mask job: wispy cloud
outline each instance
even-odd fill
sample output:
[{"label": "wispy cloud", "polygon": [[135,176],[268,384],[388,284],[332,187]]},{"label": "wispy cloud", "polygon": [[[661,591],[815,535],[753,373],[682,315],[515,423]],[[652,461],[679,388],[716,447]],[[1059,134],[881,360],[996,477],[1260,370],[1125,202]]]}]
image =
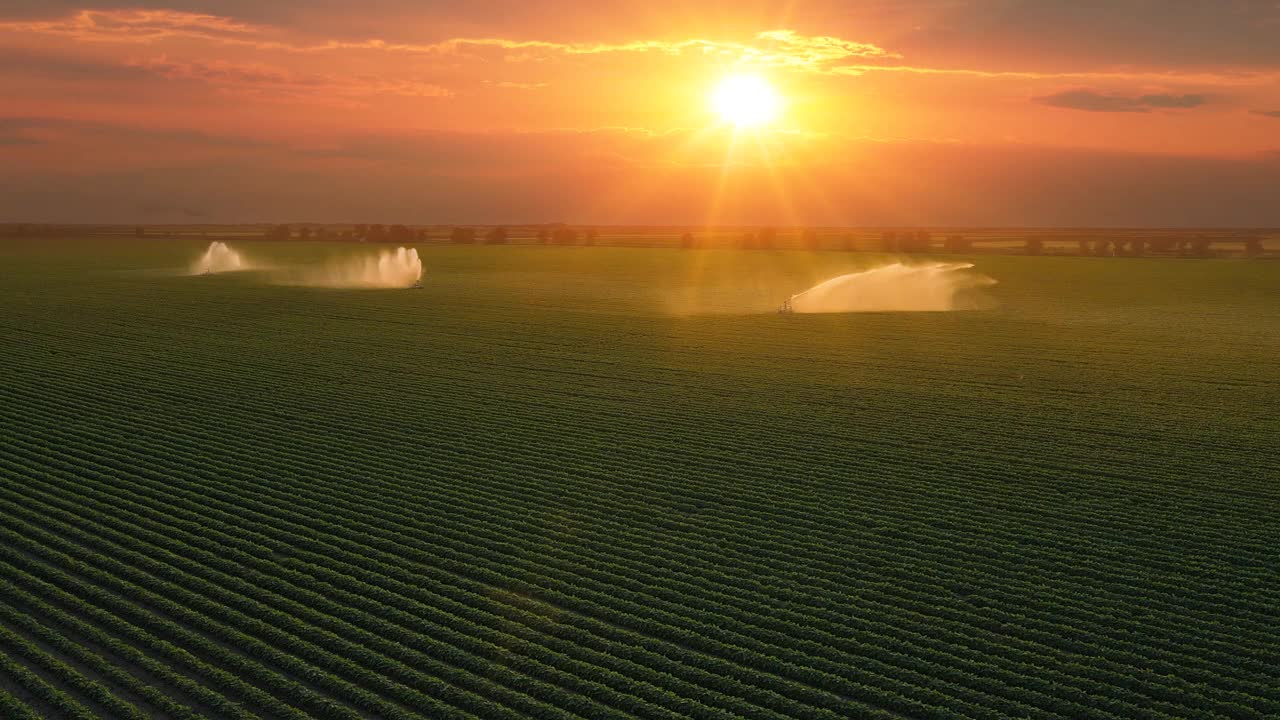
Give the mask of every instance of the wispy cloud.
[{"label": "wispy cloud", "polygon": [[501,81],[497,82],[490,82],[494,87],[506,89],[515,89],[532,90],[547,87],[549,83],[543,82],[526,82]]},{"label": "wispy cloud", "polygon": [[[709,58],[725,64],[749,68],[832,74],[839,73],[842,63],[900,59],[900,55],[871,44],[827,36],[806,36],[790,30],[773,30],[757,34],[752,42],[735,42],[697,38],[674,40],[641,40],[619,43],[566,43],[540,40],[487,37],[454,38],[426,44],[388,42],[380,39],[353,41],[332,40],[319,43],[293,44],[271,41],[251,43],[260,49],[271,49],[294,53],[314,54],[353,51],[439,56],[483,56],[488,52],[499,51],[503,62],[514,63],[542,61],[550,57],[583,57],[619,54],[654,54],[672,57]],[[242,39],[232,39],[225,42],[242,44]]]},{"label": "wispy cloud", "polygon": [[496,52],[503,62],[532,62],[554,57],[580,57],[619,54],[651,54],[714,59],[722,63],[764,69],[851,76],[884,72],[997,79],[1105,81],[1109,79],[1207,84],[1216,86],[1265,84],[1280,81],[1280,70],[1227,71],[1165,70],[1142,68],[1093,71],[1044,71],[926,66],[904,63],[901,53],[870,43],[829,35],[806,35],[792,29],[769,29],[743,41],[704,38],[640,39],[623,42],[570,42],[500,37],[456,37],[428,43],[397,42],[375,37],[360,40],[316,38],[289,32],[284,28],[247,22],[224,16],[175,10],[101,9],[83,10],[55,19],[0,21],[0,33],[39,35],[85,43],[151,45],[174,39],[189,39],[220,45],[296,54],[360,52],[484,58]]},{"label": "wispy cloud", "polygon": [[1280,81],[1280,71],[1240,71],[1222,72],[1155,70],[1102,70],[1070,71],[993,70],[953,67],[918,66],[906,64],[876,64],[862,63],[839,66],[831,71],[835,74],[858,75],[880,72],[996,79],[1026,80],[1133,81],[1156,83],[1190,83],[1219,86],[1240,86],[1263,85]]},{"label": "wispy cloud", "polygon": [[536,59],[547,54],[578,56],[623,53],[655,53],[673,56],[706,56],[750,66],[828,72],[839,63],[860,60],[901,58],[897,54],[874,45],[830,36],[807,36],[785,28],[758,33],[750,43],[694,38],[675,40],[646,39],[619,43],[568,43],[529,39],[515,39],[490,37],[454,38],[428,44],[392,43],[379,39],[356,41],[330,41],[319,44],[284,46],[272,42],[273,47],[309,53],[342,50],[368,50],[422,54],[464,54],[486,49],[496,49],[522,52],[504,57],[510,61]]},{"label": "wispy cloud", "polygon": [[109,10],[82,10],[66,17],[46,20],[20,20],[0,22],[0,31],[54,36],[87,42],[147,43],[176,37],[197,38],[224,42],[247,39],[261,32],[263,28],[222,16],[169,10],[115,9]]},{"label": "wispy cloud", "polygon": [[1054,107],[1092,112],[1135,113],[1145,113],[1155,109],[1187,109],[1202,106],[1208,102],[1208,98],[1201,94],[1166,94],[1162,93],[1135,95],[1105,94],[1089,89],[1072,89],[1033,98],[1035,102]]},{"label": "wispy cloud", "polygon": [[431,82],[360,75],[349,75],[302,73],[258,63],[239,63],[220,60],[206,61],[177,61],[162,57],[129,61],[128,65],[170,80],[188,80],[200,82],[230,91],[260,94],[284,94],[292,98],[304,95],[355,97],[382,95],[395,95],[417,97],[450,97],[454,93],[446,88]]},{"label": "wispy cloud", "polygon": [[0,135],[32,137],[39,134],[56,133],[63,137],[82,136],[108,137],[116,142],[137,139],[207,146],[254,148],[270,147],[269,142],[244,136],[219,134],[183,128],[163,127],[152,128],[62,117],[34,116],[9,116],[0,118]]},{"label": "wispy cloud", "polygon": [[41,145],[44,141],[21,134],[15,131],[7,131],[0,128],[0,146],[7,146],[11,147],[18,146],[28,146]]},{"label": "wispy cloud", "polygon": [[831,36],[807,36],[785,28],[758,33],[751,42],[735,42],[698,38],[676,39],[646,39],[617,43],[566,42],[492,37],[453,38],[431,43],[390,42],[382,39],[302,41],[288,39],[276,29],[215,15],[167,10],[83,10],[63,18],[0,22],[0,32],[44,35],[92,43],[149,44],[176,38],[197,39],[219,44],[302,53],[360,51],[438,55],[468,54],[489,49],[520,52],[503,58],[516,61],[553,54],[575,56],[627,53],[709,56],[750,66],[821,72],[833,71],[839,63],[901,57],[873,44]]}]

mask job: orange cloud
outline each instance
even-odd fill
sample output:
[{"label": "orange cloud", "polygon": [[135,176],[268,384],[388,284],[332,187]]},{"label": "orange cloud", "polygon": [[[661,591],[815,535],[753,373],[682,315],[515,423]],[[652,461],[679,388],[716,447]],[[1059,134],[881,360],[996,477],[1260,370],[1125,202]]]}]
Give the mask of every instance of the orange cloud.
[{"label": "orange cloud", "polygon": [[289,37],[279,28],[239,21],[225,16],[169,10],[82,10],[67,17],[49,20],[0,22],[0,32],[45,35],[89,43],[150,44],[169,39],[195,39],[217,44],[305,54],[357,51],[435,55],[465,55],[490,50],[521,51],[502,55],[505,62],[530,62],[553,56],[582,56],[655,53],[670,56],[702,57],[755,68],[836,75],[857,76],[880,72],[1022,80],[1114,80],[1198,83],[1219,86],[1251,86],[1280,82],[1280,73],[1274,70],[1232,71],[1184,71],[1133,69],[1090,71],[1042,71],[923,66],[898,63],[904,56],[877,45],[829,35],[806,35],[789,28],[760,31],[748,42],[696,38],[676,39],[642,39],[619,43],[566,42],[496,37],[457,37],[429,43],[392,42],[382,39],[311,41]]},{"label": "orange cloud", "polygon": [[828,36],[809,36],[785,29],[758,32],[752,43],[735,42],[696,38],[677,40],[639,40],[621,43],[569,43],[489,37],[455,38],[427,44],[393,43],[378,39],[358,41],[328,41],[320,44],[284,45],[276,42],[266,43],[266,47],[309,53],[357,50],[436,55],[462,54],[489,49],[522,52],[502,56],[508,62],[534,61],[549,56],[585,56],[628,53],[656,53],[669,56],[711,57],[726,62],[745,66],[822,73],[838,72],[839,63],[875,59],[897,59],[901,56],[872,44]]},{"label": "orange cloud", "polygon": [[751,44],[698,38],[675,40],[641,40],[619,43],[568,43],[529,39],[515,39],[491,37],[453,38],[426,44],[388,42],[378,38],[356,41],[290,42],[276,38],[272,28],[213,15],[165,10],[83,10],[70,16],[53,20],[0,22],[0,32],[34,34],[70,38],[77,41],[146,44],[173,38],[198,39],[220,44],[251,46],[260,49],[311,53],[354,50],[423,54],[457,54],[485,48],[526,51],[525,55],[510,55],[507,60],[536,59],[540,54],[581,55],[654,52],[669,55],[714,56],[744,65],[805,71],[828,72],[839,62],[902,57],[875,45],[831,36],[807,36],[785,28],[758,33]]},{"label": "orange cloud", "polygon": [[145,70],[166,79],[199,81],[226,90],[255,94],[283,96],[295,99],[301,96],[314,96],[318,98],[393,95],[412,97],[450,97],[455,93],[437,84],[409,79],[398,79],[360,75],[343,75],[295,72],[287,69],[256,63],[238,63],[220,60],[203,62],[175,61],[162,57],[128,61],[127,66]]},{"label": "orange cloud", "polygon": [[1168,93],[1152,93],[1140,95],[1130,95],[1101,93],[1088,88],[1075,88],[1033,98],[1035,102],[1053,107],[1092,112],[1108,112],[1147,113],[1154,109],[1189,109],[1205,105],[1209,101],[1204,95],[1192,94],[1177,95]]},{"label": "orange cloud", "polygon": [[540,82],[524,82],[501,81],[492,83],[495,87],[507,89],[517,89],[532,90],[547,87],[550,83]]},{"label": "orange cloud", "polygon": [[1263,85],[1280,82],[1280,71],[1234,71],[1224,72],[1145,70],[1081,71],[1048,71],[988,70],[964,68],[927,67],[899,64],[862,64],[841,65],[832,69],[831,73],[855,76],[879,72],[968,77],[983,79],[1048,80],[1115,80],[1124,81],[1193,83],[1226,86],[1244,86]]},{"label": "orange cloud", "polygon": [[68,17],[50,20],[0,22],[0,32],[38,34],[69,38],[85,42],[106,42],[145,43],[176,37],[197,38],[224,42],[257,34],[262,28],[221,16],[166,10],[82,10]]}]

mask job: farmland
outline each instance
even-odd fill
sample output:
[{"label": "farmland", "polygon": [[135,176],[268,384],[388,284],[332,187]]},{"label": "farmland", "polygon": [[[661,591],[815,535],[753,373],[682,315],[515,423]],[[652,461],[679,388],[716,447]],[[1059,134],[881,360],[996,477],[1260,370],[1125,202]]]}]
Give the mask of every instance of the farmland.
[{"label": "farmland", "polygon": [[[782,316],[770,312],[788,294],[881,259],[870,253],[550,247],[422,246],[424,289],[347,291],[270,285],[254,271],[196,278],[177,275],[205,246],[192,240],[50,239],[0,242],[0,714],[5,717],[344,718],[1261,718],[1280,714],[1280,463],[1280,266],[1272,260],[977,256],[978,269],[999,281],[984,311]],[[322,255],[366,252],[357,245],[240,242],[239,247],[268,263],[309,262]]]}]

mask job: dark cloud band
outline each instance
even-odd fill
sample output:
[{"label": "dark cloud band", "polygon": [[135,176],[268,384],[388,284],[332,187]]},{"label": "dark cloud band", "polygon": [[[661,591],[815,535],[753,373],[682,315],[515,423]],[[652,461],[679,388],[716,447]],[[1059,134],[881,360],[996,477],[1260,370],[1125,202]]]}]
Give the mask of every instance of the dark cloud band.
[{"label": "dark cloud band", "polygon": [[1054,107],[1093,112],[1145,113],[1155,109],[1189,109],[1206,105],[1209,101],[1206,95],[1198,94],[1153,94],[1133,95],[1105,94],[1087,89],[1074,89],[1032,98],[1035,102]]}]

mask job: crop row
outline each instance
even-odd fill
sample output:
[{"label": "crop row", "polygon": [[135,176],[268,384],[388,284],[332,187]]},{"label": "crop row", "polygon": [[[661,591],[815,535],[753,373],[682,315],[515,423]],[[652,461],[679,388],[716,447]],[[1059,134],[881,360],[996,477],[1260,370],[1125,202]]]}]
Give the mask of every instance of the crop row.
[{"label": "crop row", "polygon": [[82,589],[83,589],[83,588],[82,587]]},{"label": "crop row", "polygon": [[[1229,597],[1236,602],[1239,602],[1241,597],[1248,597],[1248,594],[1237,593],[1232,596],[1223,596],[1225,597]],[[1216,610],[1205,610],[1208,612],[1215,612]],[[1203,618],[1209,620],[1213,620],[1212,616],[1209,618]],[[1185,610],[1183,610],[1183,611],[1185,615]],[[622,492],[627,492],[625,491],[619,491]],[[1078,548],[1075,549],[1078,550]]]},{"label": "crop row", "polygon": [[33,697],[37,699],[60,717],[69,720],[94,720],[95,716],[88,708],[74,699],[66,692],[51,684],[6,652],[0,652],[0,675],[6,675]]},{"label": "crop row", "polygon": [[[1141,469],[1141,473],[1125,480],[1140,481],[1128,489],[1144,499],[1159,499],[1162,495],[1152,488],[1149,482],[1152,472],[1161,467],[1167,467],[1173,471],[1179,468],[1175,459],[1152,458],[1149,453],[1135,455],[1135,462],[1142,462],[1134,465],[1135,470]],[[942,409],[930,408],[931,422],[947,423],[963,421],[980,429],[989,422],[992,431],[1000,429],[999,413],[991,413],[992,419],[985,421],[981,418],[969,418],[966,422],[964,416],[948,417]],[[1217,447],[1222,451],[1223,459],[1239,462],[1240,455],[1237,451],[1249,449],[1251,445],[1246,438],[1215,438],[1214,443],[1219,446],[1224,442],[1228,443],[1228,447]],[[148,376],[153,384],[162,379],[171,381],[171,387],[177,392],[189,392],[189,388],[181,391],[186,383],[181,369],[172,370],[173,375],[169,377],[155,377],[155,365],[147,364],[138,366],[147,368]],[[922,444],[927,443],[929,436],[927,427],[915,427],[909,424],[899,428],[897,442],[901,443],[910,440],[919,440]],[[1073,432],[1064,436],[1060,434],[1054,436],[1053,451],[1059,455],[1067,448],[1073,436],[1083,433],[1090,434],[1102,431],[1092,431],[1086,428],[1072,428]],[[984,449],[984,453],[997,458],[1002,462],[1025,463],[1026,453],[1018,453],[1011,450],[1006,453],[997,448]],[[814,449],[820,449],[826,439],[818,423],[814,430],[816,434],[808,433],[797,438],[800,442],[813,444]],[[431,375],[437,378],[437,382],[444,385],[451,379],[450,372],[431,367]],[[390,397],[384,398],[370,396],[375,388],[361,387],[362,399],[369,400],[390,401]],[[1019,423],[1029,425],[1028,430],[1035,431],[1038,420],[1034,418],[1022,418]],[[1177,438],[1177,447],[1197,442],[1196,436],[1189,436],[1185,438]],[[859,432],[861,441],[875,442],[875,432]],[[470,393],[477,392],[473,382],[457,382]],[[477,383],[483,378],[482,370],[475,370],[468,376]],[[237,380],[236,374],[216,378],[219,382],[232,383]],[[812,405],[800,405],[801,411],[810,414],[814,412]],[[734,431],[739,433],[746,429],[741,426],[742,422],[735,422]],[[842,418],[847,422],[859,423],[859,418],[855,416]],[[544,395],[531,395],[543,402],[552,402]],[[386,406],[388,411],[394,413],[397,407],[389,401]],[[127,359],[122,358],[117,361],[122,370],[127,363]],[[1082,451],[1095,450],[1091,445],[1080,445]],[[1126,446],[1141,447],[1143,442],[1126,443]],[[1209,488],[1214,486],[1207,480],[1202,480],[1203,487]],[[1160,490],[1167,499],[1169,488],[1163,486]],[[798,457],[802,457],[810,448],[802,447]],[[506,396],[507,401],[519,401],[519,397]],[[244,366],[238,363],[237,372],[244,373]],[[1054,425],[1048,425],[1043,430],[1059,429]],[[1107,461],[1113,465],[1115,458],[1113,454]],[[245,378],[242,373],[238,378],[243,385]],[[1133,438],[1139,440],[1147,439],[1149,435]],[[209,401],[217,403],[219,398],[213,397]],[[866,431],[875,430],[874,426],[867,426]],[[1239,446],[1231,445],[1232,441],[1240,442]],[[217,376],[217,370],[210,370],[211,374]],[[432,392],[438,392],[440,388],[435,386]],[[808,456],[807,460],[812,461],[815,456]],[[744,455],[743,460],[750,461],[749,457]],[[1107,430],[1111,434],[1115,434],[1116,430]],[[1036,437],[1032,436],[1027,440],[1034,441]],[[353,367],[352,372],[359,372],[357,368]],[[158,385],[152,389],[159,390]],[[395,391],[389,388],[388,393]],[[1254,449],[1263,452],[1267,450]]]},{"label": "crop row", "polygon": [[[203,717],[192,705],[202,703],[223,711],[230,717],[244,717],[243,713],[232,707],[224,706],[221,696],[210,693],[197,683],[177,675],[166,665],[158,663],[142,653],[99,630],[95,632],[81,621],[75,621],[39,598],[25,594],[15,585],[0,590],[0,619],[87,668],[112,684],[142,699],[166,717],[181,720],[198,720]],[[185,704],[159,688],[171,683],[179,696],[193,698]],[[39,611],[39,617],[51,625],[43,624],[18,607],[24,607]],[[83,641],[73,640],[78,635]]]},{"label": "crop row", "polygon": [[[1151,498],[1151,500],[1157,497],[1155,489],[1147,489],[1143,491],[1139,488],[1133,488],[1132,491],[1125,491],[1138,493],[1138,495],[1134,496],[1134,500],[1141,500],[1145,502]],[[1032,507],[1039,507],[1043,515],[1044,506],[1048,505],[1052,505],[1052,502],[1039,502],[1034,505],[1029,505],[1027,515],[1034,516],[1033,512],[1029,512]],[[1116,512],[1115,519],[1115,523],[1116,527],[1121,527],[1125,520],[1125,515],[1121,512]],[[982,475],[972,475],[972,477],[966,477],[964,482],[983,482]],[[750,465],[759,461],[754,461],[748,456],[738,459],[749,467],[745,469],[750,470]],[[1089,523],[1096,524],[1098,520],[1104,519],[1093,510],[1091,519],[1089,519]],[[237,411],[237,406],[233,404],[223,408],[230,413]],[[1015,510],[1015,507],[1002,506],[1000,510],[1003,512],[1010,512]],[[150,392],[159,392],[162,398],[165,395],[163,389],[157,388],[152,388]],[[175,395],[169,400],[181,402],[184,396],[180,395]],[[1143,521],[1139,518],[1132,518],[1132,512],[1129,512],[1129,519],[1130,523]],[[939,465],[932,469],[940,471],[946,471],[946,465]],[[332,423],[326,423],[323,427],[331,432],[333,431]],[[468,446],[466,449],[467,452],[474,452],[477,448]],[[448,428],[444,428],[442,432],[443,436],[448,436]],[[300,418],[305,423],[310,424],[311,420],[307,418]],[[1253,523],[1257,523],[1257,516],[1253,513],[1252,518]],[[627,429],[624,424],[619,432],[625,433]],[[173,411],[175,408],[170,401],[169,407],[169,411]],[[307,438],[301,437],[296,441],[307,442]],[[742,479],[748,479],[750,476],[749,470]],[[369,430],[370,433],[374,433],[374,437],[376,437],[376,430]],[[873,467],[867,469],[874,472],[878,469]],[[399,418],[393,418],[397,420],[393,425],[397,425]],[[1062,496],[1057,496],[1051,500],[1056,500]],[[775,472],[778,466],[773,466]],[[412,419],[411,415],[405,419]],[[357,430],[356,434],[362,434]],[[926,465],[924,469],[930,469]],[[1027,488],[1032,490],[1034,493],[1034,488]],[[1132,527],[1132,525],[1126,525],[1126,527]],[[1032,500],[1039,500],[1033,497]],[[1000,460],[1004,463],[1004,458]],[[482,446],[479,450],[483,450]],[[1056,492],[1052,494],[1057,495]],[[1242,511],[1244,510],[1242,505]]]},{"label": "crop row", "polygon": [[[1065,436],[1057,436],[1055,446],[1061,452],[1061,444],[1065,442],[1070,442],[1072,437],[1080,432],[1086,432],[1089,428],[1073,428],[1074,432]],[[1158,457],[1152,457],[1148,454],[1142,456],[1147,461],[1147,466],[1143,468],[1144,473],[1150,472],[1152,465],[1159,467],[1164,461]],[[1197,438],[1193,435],[1189,435],[1185,438],[1179,438],[1178,446],[1188,443],[1195,443]],[[448,373],[439,369],[431,368],[431,373],[433,376],[444,375],[440,380],[448,380]],[[182,387],[184,383],[181,375],[172,378],[175,387]],[[1243,438],[1237,438],[1241,443],[1239,449],[1244,449],[1248,448],[1247,441]],[[899,429],[905,433],[910,433],[914,432],[913,428],[909,425]],[[980,418],[970,418],[968,423],[978,423],[980,426],[984,421]],[[1222,438],[1214,437],[1215,443],[1219,443],[1232,440],[1232,438]],[[1025,418],[1019,422],[1029,422],[1033,424],[1037,422],[1034,418]],[[938,418],[943,422],[950,420],[945,414]],[[236,376],[232,375],[224,379],[227,381],[234,381]],[[216,375],[219,371],[214,367],[208,371]],[[480,371],[473,371],[477,381],[480,377]],[[238,363],[236,369],[244,369],[246,365]],[[154,371],[156,366],[152,363],[147,366]],[[118,361],[121,363],[127,362],[123,357]],[[992,452],[999,452],[999,448],[992,448]],[[174,372],[179,373],[184,372],[180,369],[175,369]],[[1017,455],[1011,454],[1008,456],[1016,459]],[[1177,464],[1173,464],[1168,467],[1177,468]],[[992,413],[993,416],[998,416],[1000,413]],[[1239,456],[1228,454],[1231,458]],[[996,422],[999,420],[994,419],[988,422]],[[943,409],[939,408],[937,412],[943,412]],[[358,368],[353,367],[353,371],[358,371]],[[1206,487],[1210,486],[1206,480]],[[804,440],[803,435],[799,439]],[[242,375],[240,380],[244,380]],[[469,389],[474,389],[469,386]],[[393,409],[393,406],[388,409]]]},{"label": "crop row", "polygon": [[1260,478],[1280,468],[1280,450],[1261,442],[1267,414],[1256,401],[1231,417],[1224,399],[1267,390],[1243,359],[1265,357],[1228,331],[1213,337],[1242,351],[1217,380],[1191,366],[1209,350],[1153,357],[1150,333],[1101,334],[1076,322],[1046,333],[1041,315],[686,321],[620,315],[653,293],[638,273],[596,308],[599,280],[584,267],[554,276],[564,287],[548,293],[545,278],[518,277],[504,297],[525,294],[537,311],[514,311],[493,297],[427,316],[410,295],[224,292],[220,284],[124,283],[97,276],[68,294],[22,280],[0,319],[0,588],[0,691],[0,715],[51,717],[157,712],[173,717],[420,717],[699,720],[864,717],[1267,717],[1280,707],[1271,517],[1257,511],[1278,497]]},{"label": "crop row", "polygon": [[7,691],[0,689],[0,712],[6,718],[10,720],[41,720],[40,716],[29,706],[19,700]]},{"label": "crop row", "polygon": [[[961,547],[957,547],[957,550],[963,550],[963,546],[959,546]],[[1146,629],[1149,629],[1149,627],[1148,625]]]}]

